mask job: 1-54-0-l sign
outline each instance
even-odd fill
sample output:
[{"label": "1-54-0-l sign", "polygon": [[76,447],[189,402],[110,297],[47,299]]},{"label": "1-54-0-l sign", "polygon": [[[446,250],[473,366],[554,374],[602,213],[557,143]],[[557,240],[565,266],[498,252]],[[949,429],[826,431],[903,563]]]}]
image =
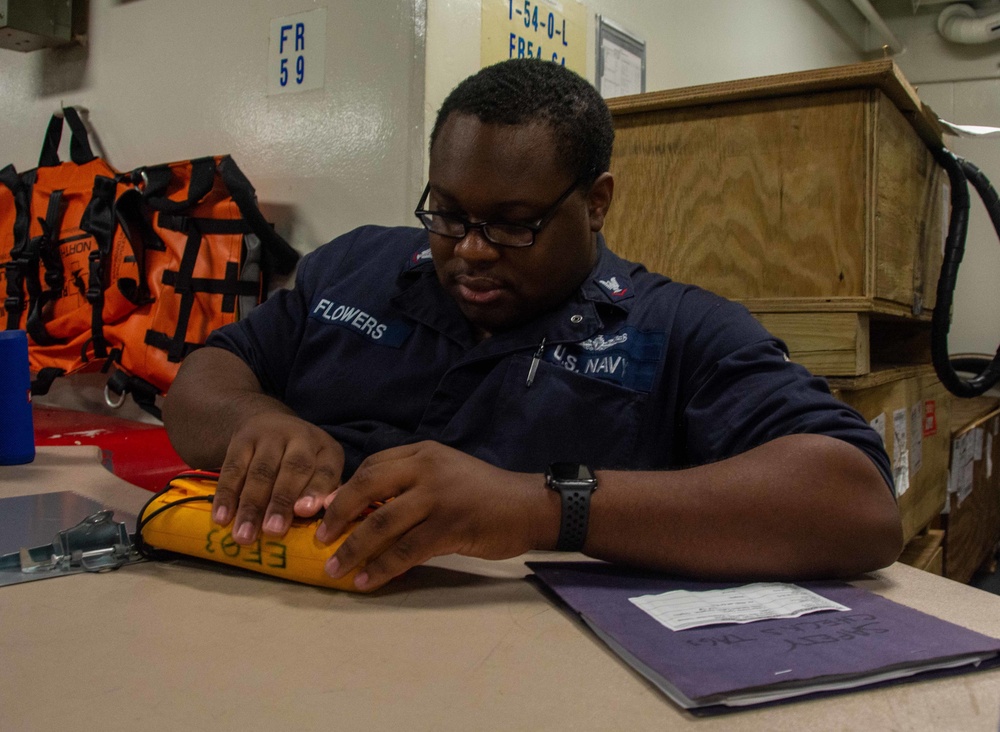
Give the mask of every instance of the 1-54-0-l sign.
[{"label": "1-54-0-l sign", "polygon": [[576,0],[481,0],[481,64],[485,66],[510,58],[535,58],[558,63],[582,75],[586,74],[586,49],[588,12],[585,6]]},{"label": "1-54-0-l sign", "polygon": [[270,25],[270,37],[267,77],[267,94],[272,95],[303,91],[323,87],[325,78],[325,60],[327,12],[325,7],[308,12],[272,19]]}]

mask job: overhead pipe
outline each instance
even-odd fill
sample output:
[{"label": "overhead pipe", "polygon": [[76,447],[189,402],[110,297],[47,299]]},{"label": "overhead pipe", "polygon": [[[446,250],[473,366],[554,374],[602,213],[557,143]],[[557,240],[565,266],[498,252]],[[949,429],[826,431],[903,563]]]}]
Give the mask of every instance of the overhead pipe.
[{"label": "overhead pipe", "polygon": [[889,28],[878,12],[869,0],[851,0],[854,6],[877,31],[885,41],[883,48],[887,47],[894,54],[900,54],[904,49],[903,45]]},{"label": "overhead pipe", "polygon": [[985,43],[1000,37],[1000,11],[979,18],[975,9],[968,5],[961,3],[956,3],[946,7],[938,16],[937,27],[940,34],[949,41],[964,44],[978,44]]}]

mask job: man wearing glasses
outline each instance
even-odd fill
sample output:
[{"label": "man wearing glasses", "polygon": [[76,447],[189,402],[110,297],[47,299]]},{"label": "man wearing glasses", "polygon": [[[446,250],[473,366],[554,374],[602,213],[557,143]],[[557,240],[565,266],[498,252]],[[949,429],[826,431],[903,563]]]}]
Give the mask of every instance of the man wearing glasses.
[{"label": "man wearing glasses", "polygon": [[334,577],[364,564],[356,583],[371,590],[433,556],[451,553],[503,559],[534,549],[578,550],[602,559],[708,578],[806,578],[850,575],[888,565],[900,551],[901,533],[888,460],[877,435],[859,415],[830,397],[824,383],[788,360],[783,347],[741,307],[697,288],[675,283],[614,255],[599,233],[613,198],[611,117],[599,94],[579,76],[547,61],[515,60],[484,69],[458,86],[443,104],[431,137],[429,181],[414,212],[423,228],[362,227],[303,258],[294,289],[277,293],[243,320],[219,331],[186,360],[164,406],[166,426],[177,450],[192,466],[222,469],[212,515],[242,544],[285,533],[293,516],[311,516],[326,507],[317,539],[329,543],[373,502],[390,500],[361,523],[326,566]]}]

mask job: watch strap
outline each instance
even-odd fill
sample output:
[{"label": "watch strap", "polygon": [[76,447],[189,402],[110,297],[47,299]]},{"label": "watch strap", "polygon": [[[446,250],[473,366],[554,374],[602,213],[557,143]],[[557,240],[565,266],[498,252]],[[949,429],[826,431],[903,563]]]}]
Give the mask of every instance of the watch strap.
[{"label": "watch strap", "polygon": [[574,487],[562,485],[558,487],[561,498],[561,521],[559,535],[556,547],[556,551],[577,552],[582,550],[586,539],[589,520],[589,512],[591,496],[593,487]]}]

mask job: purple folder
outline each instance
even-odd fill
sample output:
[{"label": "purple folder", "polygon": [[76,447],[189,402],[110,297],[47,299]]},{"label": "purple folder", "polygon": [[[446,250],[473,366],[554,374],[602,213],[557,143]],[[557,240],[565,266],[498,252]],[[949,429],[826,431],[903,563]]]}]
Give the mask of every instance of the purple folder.
[{"label": "purple folder", "polygon": [[698,591],[738,587],[738,583],[714,583],[679,580],[598,562],[528,562],[536,577],[579,615],[610,648],[683,708],[694,709],[723,705],[734,709],[810,694],[840,691],[933,672],[971,670],[1000,664],[1000,641],[904,606],[870,592],[839,582],[802,582],[794,583],[848,607],[851,611],[825,611],[788,619],[772,619],[743,624],[721,624],[673,632],[631,602],[629,598],[678,590]]}]

